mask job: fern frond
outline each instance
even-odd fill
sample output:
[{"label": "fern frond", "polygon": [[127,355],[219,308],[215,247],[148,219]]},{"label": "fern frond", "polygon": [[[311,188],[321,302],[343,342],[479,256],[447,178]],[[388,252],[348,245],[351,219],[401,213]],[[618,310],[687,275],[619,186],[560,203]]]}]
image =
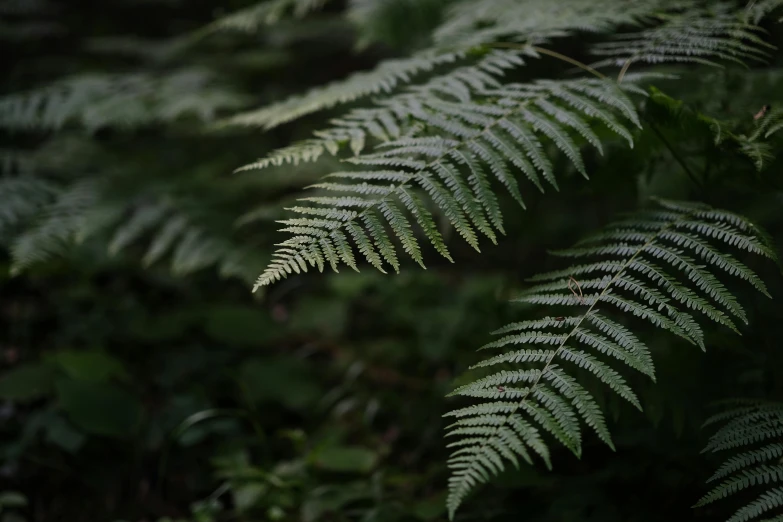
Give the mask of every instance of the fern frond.
[{"label": "fern frond", "polygon": [[751,21],[756,24],[760,22],[771,15],[776,17],[778,22],[783,21],[783,16],[780,16],[780,13],[783,8],[783,0],[749,0],[745,10],[746,20]]},{"label": "fern frond", "polygon": [[210,76],[202,71],[191,69],[160,76],[144,74],[121,74],[117,75],[85,74],[62,80],[40,89],[0,98],[0,128],[16,131],[57,130],[70,123],[81,125],[91,131],[108,126],[128,127],[159,121],[172,121],[187,115],[193,115],[204,121],[211,121],[219,110],[239,107],[242,102],[241,98],[216,84]]},{"label": "fern frond", "polygon": [[371,108],[354,109],[342,117],[331,121],[332,127],[315,133],[315,137],[272,152],[267,157],[242,167],[238,171],[260,169],[287,163],[296,165],[303,162],[316,161],[326,152],[335,155],[347,145],[355,156],[361,153],[372,139],[382,142],[397,140],[408,134],[412,127],[411,122],[428,109],[428,104],[440,101],[471,101],[479,92],[500,86],[499,78],[508,70],[525,64],[520,55],[525,51],[508,51],[492,50],[474,64],[459,67],[400,93],[387,97]]},{"label": "fern frond", "polygon": [[266,0],[217,19],[200,32],[204,33],[229,30],[229,31],[254,32],[264,25],[273,25],[290,13],[297,19],[323,7],[329,0]]},{"label": "fern frond", "polygon": [[0,243],[7,244],[14,231],[37,215],[44,206],[52,201],[57,191],[56,186],[36,177],[27,175],[15,177],[0,177]]},{"label": "fern frond", "polygon": [[288,99],[257,110],[241,113],[226,120],[223,125],[242,125],[260,127],[267,130],[302,117],[306,115],[359,99],[372,94],[389,93],[399,86],[411,82],[416,75],[432,70],[441,65],[452,64],[465,57],[465,52],[440,52],[433,50],[426,50],[409,57],[382,61],[374,70],[356,73],[345,80],[336,81],[321,87],[314,88],[305,94],[292,97]]},{"label": "fern frond", "polygon": [[[696,507],[707,505],[721,499],[730,497],[751,488],[761,491],[758,497],[739,509],[729,518],[729,522],[744,522],[757,519],[776,520],[783,515],[780,509],[783,505],[783,459],[783,445],[780,441],[783,436],[783,405],[776,403],[754,402],[714,415],[704,424],[713,424],[719,422],[723,424],[710,439],[705,451],[715,452],[738,449],[740,452],[726,460],[710,479],[722,481],[698,501]],[[768,512],[776,510],[777,514]]]},{"label": "fern frond", "polygon": [[565,36],[580,31],[594,32],[609,31],[619,26],[637,25],[647,17],[666,6],[666,0],[652,0],[643,2],[608,0],[586,2],[579,0],[561,0],[555,3],[545,0],[529,0],[522,2],[515,0],[484,0],[480,2],[463,1],[458,3],[452,8],[445,21],[435,33],[436,42],[442,45],[478,45],[495,42],[507,38],[531,43],[540,44],[551,38]]},{"label": "fern frond", "polygon": [[[628,138],[630,132],[622,120],[639,124],[633,104],[615,83],[590,79],[526,84],[511,84],[484,93],[486,102],[431,102],[434,112],[423,112],[418,116],[437,136],[405,138],[383,144],[375,153],[358,156],[347,161],[361,167],[360,171],[338,172],[328,177],[340,182],[325,181],[312,186],[326,192],[336,192],[341,199],[321,200],[328,207],[358,211],[354,218],[344,221],[325,222],[307,218],[285,229],[295,236],[282,243],[276,259],[258,279],[256,288],[270,284],[292,273],[299,273],[314,265],[302,256],[312,249],[323,254],[320,241],[325,238],[331,241],[347,232],[367,260],[380,270],[384,263],[375,253],[376,247],[396,269],[393,244],[376,224],[375,219],[389,225],[395,237],[422,262],[412,245],[414,238],[411,228],[394,224],[389,216],[409,216],[422,229],[442,255],[449,257],[439,232],[434,226],[431,213],[420,199],[424,193],[446,217],[462,238],[478,251],[480,234],[495,242],[495,231],[503,233],[502,217],[490,184],[490,177],[501,184],[523,206],[523,201],[513,169],[517,169],[542,191],[545,183],[557,187],[553,165],[543,150],[546,142],[552,143],[567,156],[574,168],[586,176],[586,171],[576,136],[588,134],[588,143],[595,141],[590,125],[608,122],[609,129],[624,128],[619,134]],[[599,113],[595,107],[599,102],[604,108]],[[353,247],[346,245],[354,260]]]},{"label": "fern frond", "polygon": [[43,261],[54,255],[61,253],[72,243],[75,235],[82,223],[82,219],[87,209],[93,207],[99,200],[100,185],[93,180],[86,180],[76,183],[58,193],[54,202],[46,206],[43,214],[31,228],[14,239],[10,249],[13,262],[11,272],[15,274],[35,263]]},{"label": "fern frond", "polygon": [[779,107],[774,107],[769,110],[756,121],[756,127],[749,137],[749,140],[754,141],[761,139],[761,138],[768,139],[783,129],[783,110]]},{"label": "fern frond", "polygon": [[634,33],[616,35],[614,41],[597,44],[591,51],[594,55],[605,57],[593,67],[611,65],[622,67],[624,72],[633,63],[696,63],[706,65],[718,65],[718,61],[727,61],[744,65],[749,62],[764,62],[769,56],[768,49],[773,48],[759,37],[760,28],[745,22],[738,17],[733,5],[718,3],[707,9],[686,9],[683,13],[662,15],[662,24]]},{"label": "fern frond", "polygon": [[[648,349],[631,330],[609,317],[615,314],[637,317],[705,349],[700,323],[707,319],[736,329],[731,319],[746,320],[740,305],[710,270],[726,264],[715,253],[730,247],[774,257],[754,233],[755,227],[740,217],[706,207],[659,200],[657,209],[612,225],[573,248],[554,254],[583,262],[570,270],[560,270],[533,278],[538,284],[522,293],[515,302],[574,308],[576,313],[516,323],[497,331],[504,336],[482,349],[510,349],[472,367],[497,370],[454,390],[451,395],[486,398],[483,403],[446,414],[460,419],[448,428],[447,437],[470,437],[449,460],[450,469],[448,507],[451,518],[468,494],[479,484],[487,482],[505,468],[505,462],[517,463],[517,456],[529,456],[532,440],[541,447],[540,433],[548,433],[578,456],[581,452],[581,430],[576,419],[593,429],[601,440],[613,447],[605,419],[594,397],[570,374],[579,367],[636,407],[642,409],[628,382],[613,366],[629,367],[654,379],[654,366]],[[739,272],[755,278],[750,269],[731,257]]]}]

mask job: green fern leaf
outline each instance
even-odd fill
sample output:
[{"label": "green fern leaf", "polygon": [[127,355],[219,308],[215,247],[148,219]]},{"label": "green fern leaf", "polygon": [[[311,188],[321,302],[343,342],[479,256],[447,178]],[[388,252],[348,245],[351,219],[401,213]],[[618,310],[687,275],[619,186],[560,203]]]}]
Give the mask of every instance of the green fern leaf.
[{"label": "green fern leaf", "polygon": [[780,439],[783,434],[783,405],[776,403],[749,401],[742,405],[715,415],[708,420],[705,425],[720,423],[724,424],[711,437],[705,451],[717,452],[740,448],[741,452],[729,458],[711,477],[709,481],[722,481],[698,501],[696,508],[742,493],[746,495],[746,490],[752,489],[764,491],[757,497],[736,511],[728,520],[735,522],[742,522],[759,519],[764,515],[764,520],[774,520],[783,516],[780,512],[770,518],[770,511],[783,506],[783,487],[778,486],[783,482],[783,467],[781,460],[783,449]]},{"label": "green fern leaf", "polygon": [[[503,234],[503,219],[486,165],[497,180],[518,202],[522,203],[518,180],[511,176],[515,166],[541,190],[539,175],[557,188],[552,162],[544,152],[546,143],[555,143],[579,171],[585,172],[580,151],[572,137],[589,135],[588,144],[596,140],[590,125],[604,125],[608,117],[592,119],[593,104],[600,103],[612,114],[610,129],[622,118],[638,122],[632,103],[617,85],[605,80],[581,80],[506,85],[503,89],[484,90],[481,100],[459,103],[440,101],[434,105],[440,112],[422,115],[423,122],[435,129],[435,136],[401,138],[376,148],[376,152],[352,158],[349,163],[361,166],[362,170],[333,173],[329,178],[338,178],[345,183],[321,182],[311,187],[325,191],[342,193],[337,197],[313,197],[303,200],[320,206],[295,206],[295,213],[328,216],[332,212],[359,207],[359,212],[339,221],[328,220],[286,221],[284,231],[309,239],[296,245],[284,243],[294,250],[283,252],[258,279],[256,288],[270,284],[290,274],[307,271],[307,265],[299,262],[303,251],[346,228],[362,254],[376,268],[382,266],[374,254],[376,248],[396,271],[398,264],[391,237],[401,242],[405,252],[423,266],[423,260],[411,225],[416,224],[440,253],[449,258],[440,234],[434,226],[431,211],[418,201],[419,195],[426,195],[465,241],[479,250],[478,232],[496,243],[496,231]],[[363,240],[361,229],[371,236],[373,249]]]},{"label": "green fern leaf", "polygon": [[[448,413],[461,419],[448,432],[447,437],[468,435],[461,427],[471,425],[469,442],[462,444],[452,467],[447,504],[450,518],[471,491],[503,470],[509,452],[526,459],[533,449],[527,442],[533,435],[522,430],[536,427],[537,444],[549,444],[538,435],[542,429],[579,457],[581,453],[581,422],[592,428],[603,442],[613,446],[605,420],[596,400],[571,374],[578,367],[641,410],[641,406],[633,390],[613,364],[631,368],[654,379],[654,369],[648,348],[626,327],[607,316],[614,310],[622,315],[634,315],[703,348],[702,330],[694,314],[736,329],[729,316],[745,319],[740,306],[718,279],[700,265],[705,263],[711,268],[733,266],[732,273],[745,279],[757,277],[749,269],[721,251],[731,247],[773,258],[773,254],[755,235],[755,226],[737,216],[704,206],[658,201],[661,210],[643,213],[612,225],[573,248],[555,253],[563,257],[592,261],[532,278],[537,285],[521,294],[515,301],[578,309],[575,314],[516,322],[495,332],[507,335],[481,348],[495,350],[523,344],[526,348],[510,350],[482,361],[472,368],[491,372],[455,390],[451,395],[495,399]],[[760,478],[783,477],[783,468],[767,466]],[[723,487],[721,494],[730,492],[746,483],[741,479]],[[769,448],[762,455],[775,454],[776,448]],[[764,428],[771,432],[779,429],[777,425]],[[687,258],[687,271],[680,263]],[[736,437],[723,443],[736,443]]]}]

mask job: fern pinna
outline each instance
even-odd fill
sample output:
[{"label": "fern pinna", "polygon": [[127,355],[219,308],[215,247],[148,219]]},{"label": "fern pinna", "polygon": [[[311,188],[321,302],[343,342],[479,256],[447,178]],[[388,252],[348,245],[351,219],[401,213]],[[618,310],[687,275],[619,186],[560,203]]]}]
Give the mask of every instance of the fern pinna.
[{"label": "fern pinna", "polygon": [[733,408],[709,418],[705,425],[723,424],[709,440],[704,452],[740,451],[725,461],[708,481],[722,481],[695,505],[704,506],[721,499],[739,494],[755,486],[756,493],[729,518],[727,522],[744,522],[755,520],[771,522],[783,520],[783,403],[752,401],[741,401]]},{"label": "fern pinna", "polygon": [[520,458],[532,465],[535,454],[550,468],[550,452],[544,433],[548,433],[579,457],[582,437],[579,419],[594,430],[601,440],[614,447],[604,417],[594,397],[569,372],[576,367],[586,371],[641,410],[640,402],[622,375],[603,359],[613,359],[654,379],[654,366],[648,349],[630,329],[611,317],[611,311],[647,321],[704,349],[703,333],[693,311],[737,331],[735,320],[747,322],[743,307],[713,273],[721,271],[741,278],[768,296],[764,283],[750,268],[724,250],[729,246],[771,258],[776,256],[756,227],[739,216],[698,204],[658,201],[659,207],[606,227],[603,231],[578,243],[574,248],[555,253],[580,262],[565,269],[539,275],[531,279],[539,284],[526,291],[515,301],[538,305],[578,308],[574,315],[550,316],[511,324],[495,332],[506,335],[481,349],[515,348],[478,363],[474,368],[522,365],[511,369],[503,368],[456,389],[450,394],[483,399],[481,403],[448,412],[457,421],[449,426],[447,436],[458,438],[449,444],[451,448],[448,508],[451,516],[474,487],[502,471],[507,460],[517,466]]}]

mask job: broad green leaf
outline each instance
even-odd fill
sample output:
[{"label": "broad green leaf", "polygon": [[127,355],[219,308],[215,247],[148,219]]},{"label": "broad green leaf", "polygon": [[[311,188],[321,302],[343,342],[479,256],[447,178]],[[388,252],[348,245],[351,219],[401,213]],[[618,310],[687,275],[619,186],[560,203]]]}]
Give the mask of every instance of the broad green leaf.
[{"label": "broad green leaf", "polygon": [[118,387],[103,383],[65,379],[59,379],[56,384],[56,388],[60,406],[74,424],[88,433],[123,438],[133,436],[139,425],[142,414],[142,406],[139,400],[128,392]]},{"label": "broad green leaf", "polygon": [[4,373],[0,379],[0,398],[22,402],[38,399],[47,395],[51,392],[53,384],[54,373],[52,368],[48,365],[37,363],[27,363],[18,366]]},{"label": "broad green leaf", "polygon": [[123,367],[122,362],[112,356],[100,351],[66,350],[57,352],[52,359],[57,363],[68,376],[75,380],[102,382],[115,378],[126,378],[128,375]]}]

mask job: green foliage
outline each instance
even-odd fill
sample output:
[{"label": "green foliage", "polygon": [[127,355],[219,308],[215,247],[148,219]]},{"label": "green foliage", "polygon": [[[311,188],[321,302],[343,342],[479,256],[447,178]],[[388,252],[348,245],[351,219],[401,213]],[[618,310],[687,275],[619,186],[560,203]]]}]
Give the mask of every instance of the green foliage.
[{"label": "green foliage", "polygon": [[542,192],[545,183],[557,188],[553,165],[544,152],[543,138],[548,138],[567,156],[576,170],[586,175],[584,160],[573,138],[580,135],[600,151],[601,143],[587,121],[592,117],[618,135],[630,138],[630,132],[621,120],[639,125],[638,118],[627,96],[614,84],[597,80],[578,80],[569,82],[540,82],[532,85],[508,84],[501,89],[484,91],[491,104],[428,101],[429,106],[450,118],[422,113],[420,118],[439,133],[434,136],[405,138],[385,143],[380,152],[359,156],[348,161],[363,167],[380,167],[384,169],[337,172],[327,176],[338,180],[312,185],[335,196],[313,196],[304,200],[323,206],[294,207],[290,209],[307,217],[285,220],[282,231],[293,234],[293,238],[282,243],[277,258],[257,281],[256,287],[267,285],[294,272],[307,271],[307,264],[320,270],[328,263],[335,271],[339,261],[356,270],[357,249],[369,263],[383,272],[385,263],[399,272],[398,254],[384,227],[388,226],[411,258],[423,266],[421,250],[410,224],[411,217],[440,254],[451,259],[422,193],[440,209],[459,235],[479,251],[478,232],[496,243],[497,233],[504,234],[503,220],[488,173],[524,207],[524,203],[511,169],[517,168]]},{"label": "green foliage", "polygon": [[703,332],[690,310],[737,332],[734,318],[748,322],[742,306],[713,273],[719,270],[748,281],[764,294],[767,288],[748,267],[722,250],[729,246],[774,259],[776,253],[758,237],[755,226],[738,216],[705,206],[661,201],[661,208],[608,226],[602,231],[555,255],[576,260],[571,267],[533,277],[538,284],[525,291],[514,301],[551,307],[579,307],[586,310],[574,315],[552,316],[511,324],[494,333],[507,335],[481,349],[496,349],[524,345],[532,348],[514,349],[483,361],[472,368],[507,367],[459,387],[450,394],[490,400],[446,414],[457,418],[446,436],[460,438],[448,445],[453,447],[448,505],[451,518],[471,489],[504,470],[506,460],[518,466],[518,456],[532,465],[531,455],[537,455],[551,468],[550,450],[541,435],[547,433],[581,457],[580,419],[608,445],[614,448],[602,411],[594,398],[572,374],[580,368],[641,410],[640,402],[626,380],[600,356],[615,360],[654,379],[654,366],[648,349],[630,329],[606,314],[612,312],[646,321],[705,350]]},{"label": "green foliage", "polygon": [[783,504],[783,489],[777,485],[783,480],[780,462],[783,455],[783,445],[779,444],[783,432],[783,409],[780,404],[755,401],[738,402],[735,406],[708,419],[705,425],[722,424],[711,438],[704,452],[739,452],[727,459],[708,481],[721,481],[695,505],[704,506],[724,498],[737,495],[749,488],[764,491],[739,509],[729,518],[729,522],[742,522],[752,520],[778,520],[781,515],[775,515]]},{"label": "green foliage", "polygon": [[[1,522],[68,520],[223,522],[238,520],[406,522],[413,520],[652,521],[681,519],[701,493],[710,466],[700,423],[712,401],[743,395],[766,398],[772,406],[744,403],[712,420],[723,424],[707,451],[731,452],[697,514],[706,521],[726,520],[732,513],[712,501],[731,496],[740,508],[732,520],[779,519],[779,432],[781,310],[767,299],[781,296],[781,275],[759,257],[775,258],[782,243],[780,159],[783,79],[779,1],[385,0],[239,0],[221,7],[175,0],[124,0],[97,11],[73,2],[0,0],[0,48],[17,59],[6,70],[0,104],[0,284]],[[560,255],[566,262],[553,271],[542,252],[585,237]],[[491,357],[477,364],[472,351],[494,328]],[[310,268],[360,268],[367,262],[380,270],[316,276]],[[445,393],[480,399],[446,414]],[[480,482],[493,484],[463,503]],[[531,273],[534,287],[517,291]]]}]

